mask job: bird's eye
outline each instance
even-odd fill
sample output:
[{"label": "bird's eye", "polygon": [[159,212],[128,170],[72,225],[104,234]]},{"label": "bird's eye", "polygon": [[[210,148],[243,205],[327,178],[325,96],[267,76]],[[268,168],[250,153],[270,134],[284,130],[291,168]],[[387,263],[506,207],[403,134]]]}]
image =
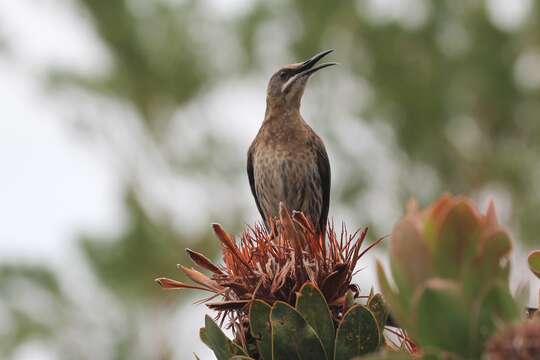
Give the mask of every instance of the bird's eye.
[{"label": "bird's eye", "polygon": [[286,72],[285,71],[281,71],[280,70],[279,75],[281,79],[285,79],[287,76]]}]

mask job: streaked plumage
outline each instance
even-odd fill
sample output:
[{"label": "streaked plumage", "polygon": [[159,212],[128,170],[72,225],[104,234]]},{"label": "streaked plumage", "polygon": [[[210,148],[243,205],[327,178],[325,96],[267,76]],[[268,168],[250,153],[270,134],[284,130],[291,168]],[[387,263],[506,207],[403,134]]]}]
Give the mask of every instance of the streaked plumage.
[{"label": "streaked plumage", "polygon": [[289,209],[303,212],[321,232],[325,230],[328,214],[331,176],[329,160],[322,140],[303,119],[299,111],[301,98],[308,78],[312,73],[333,63],[313,67],[316,62],[331,51],[327,51],[316,55],[304,63],[288,65],[281,69],[273,75],[269,83],[267,97],[267,108],[264,121],[248,152],[247,170],[251,189],[259,211],[267,224],[269,218],[277,217],[279,212],[279,203],[283,202]]}]

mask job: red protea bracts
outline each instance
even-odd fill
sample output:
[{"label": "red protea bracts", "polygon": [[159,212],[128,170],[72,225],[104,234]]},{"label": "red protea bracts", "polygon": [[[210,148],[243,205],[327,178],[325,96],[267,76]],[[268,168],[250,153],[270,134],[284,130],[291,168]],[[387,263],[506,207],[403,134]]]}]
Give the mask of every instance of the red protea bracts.
[{"label": "red protea bracts", "polygon": [[[361,246],[365,239],[367,228],[349,235],[344,226],[339,238],[331,225],[328,229],[327,239],[316,233],[316,228],[302,213],[296,212],[291,215],[283,205],[280,205],[280,218],[272,225],[273,231],[269,232],[262,226],[256,225],[247,229],[241,236],[238,244],[219,224],[214,224],[213,229],[223,247],[224,265],[216,265],[203,255],[192,250],[186,250],[194,263],[212,273],[209,277],[194,269],[180,265],[179,267],[195,284],[189,284],[165,278],[155,279],[161,286],[168,289],[185,288],[205,290],[216,294],[202,300],[209,308],[219,311],[223,317],[232,311],[241,317],[250,302],[256,299],[262,300],[271,305],[280,300],[294,305],[297,293],[306,282],[310,282],[320,289],[331,308],[334,318],[339,319],[345,309],[345,296],[349,288],[357,298],[360,291],[351,282],[355,267],[360,257],[380,241],[375,242],[361,252]],[[220,301],[211,301],[221,295]]]}]

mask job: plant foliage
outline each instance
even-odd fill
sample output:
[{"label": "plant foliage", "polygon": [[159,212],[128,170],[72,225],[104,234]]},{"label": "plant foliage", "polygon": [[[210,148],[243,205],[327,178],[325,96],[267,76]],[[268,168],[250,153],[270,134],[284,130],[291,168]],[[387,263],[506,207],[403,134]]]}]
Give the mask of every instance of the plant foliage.
[{"label": "plant foliage", "polygon": [[478,358],[482,353],[486,339],[493,334],[498,324],[512,322],[519,317],[518,305],[509,292],[509,260],[511,245],[509,234],[498,223],[494,206],[491,202],[485,215],[479,213],[469,199],[462,197],[443,196],[432,205],[421,211],[411,202],[407,213],[394,228],[390,243],[391,266],[396,288],[392,288],[380,263],[376,266],[383,293],[399,323],[406,328],[416,342],[425,349],[434,349],[466,358]]}]

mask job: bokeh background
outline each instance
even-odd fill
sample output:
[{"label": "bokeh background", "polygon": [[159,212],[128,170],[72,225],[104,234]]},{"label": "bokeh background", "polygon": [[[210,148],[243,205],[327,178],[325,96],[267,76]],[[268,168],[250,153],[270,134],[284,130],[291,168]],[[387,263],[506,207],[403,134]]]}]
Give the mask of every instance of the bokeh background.
[{"label": "bokeh background", "polygon": [[[468,194],[484,209],[490,195],[495,199],[502,220],[517,241],[513,285],[529,282],[536,287],[523,262],[527,250],[540,244],[540,3],[532,0],[359,0],[355,1],[297,0],[5,0],[0,3],[0,359],[191,359],[195,350],[204,360],[211,357],[196,337],[206,308],[190,304],[201,294],[161,291],[153,281],[157,276],[179,277],[174,264],[186,262],[183,248],[189,247],[219,256],[208,224],[219,221],[233,234],[258,218],[245,173],[246,151],[264,116],[266,80],[279,65],[302,60],[323,49],[336,48],[331,58],[342,65],[320,73],[310,81],[301,112],[326,142],[333,173],[331,217],[354,228],[369,224],[371,240],[389,233],[409,197],[416,196],[424,205],[445,191]],[[370,255],[364,262],[367,276],[359,285],[366,291],[373,285]]]}]

